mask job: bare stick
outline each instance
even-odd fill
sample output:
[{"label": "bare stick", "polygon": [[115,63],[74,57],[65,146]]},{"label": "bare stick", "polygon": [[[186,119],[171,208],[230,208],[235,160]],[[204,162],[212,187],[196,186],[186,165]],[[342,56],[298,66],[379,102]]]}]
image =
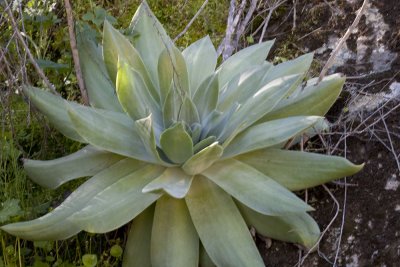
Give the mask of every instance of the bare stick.
[{"label": "bare stick", "polygon": [[88,96],[82,76],[82,73],[80,64],[78,51],[77,46],[74,29],[74,24],[71,4],[70,4],[69,0],[65,0],[65,6],[67,18],[68,28],[70,39],[70,43],[74,65],[75,70],[79,88],[81,93],[83,103],[86,105],[89,105],[89,101]]},{"label": "bare stick", "polygon": [[244,19],[240,24],[238,27],[236,37],[234,42],[234,46],[237,47],[239,42],[240,38],[243,34],[247,25],[252,17],[257,5],[258,0],[251,0],[250,6]]},{"label": "bare stick", "polygon": [[205,7],[209,0],[205,0],[202,5],[190,21],[186,26],[183,31],[178,34],[173,40],[173,42],[176,42],[179,38],[183,36],[191,26],[196,19],[198,17]]},{"label": "bare stick", "polygon": [[223,54],[222,55],[224,61],[227,57],[227,50],[233,50],[233,48],[229,47],[230,45],[231,36],[232,36],[234,29],[233,25],[235,10],[235,0],[231,0],[230,4],[229,13],[227,21],[226,35],[219,47],[218,46],[217,54],[219,55]]},{"label": "bare stick", "polygon": [[54,86],[49,80],[37,63],[30,50],[23,37],[22,36],[20,31],[15,20],[11,10],[9,6],[8,5],[7,1],[5,1],[7,6],[6,11],[10,19],[13,30],[23,46],[29,58],[29,60],[42,80],[43,80],[46,85],[54,94],[59,95]]},{"label": "bare stick", "polygon": [[269,24],[269,22],[273,13],[276,9],[277,8],[285,2],[288,0],[283,0],[281,1],[275,1],[273,4],[273,6],[271,6],[267,17],[264,21],[264,26],[263,26],[261,35],[259,41],[259,43],[262,43],[266,30]]},{"label": "bare stick", "polygon": [[364,0],[363,4],[359,10],[357,15],[352,24],[347,30],[343,37],[340,40],[338,44],[332,53],[322,70],[319,76],[318,83],[324,78],[327,73],[327,71],[331,68],[338,53],[343,46],[345,42],[353,31],[357,26],[368,4],[368,0]]}]

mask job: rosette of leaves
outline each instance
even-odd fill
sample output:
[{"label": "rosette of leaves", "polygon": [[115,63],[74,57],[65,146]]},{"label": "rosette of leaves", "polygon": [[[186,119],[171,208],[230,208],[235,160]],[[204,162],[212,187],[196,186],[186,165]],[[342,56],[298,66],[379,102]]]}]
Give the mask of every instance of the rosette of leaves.
[{"label": "rosette of leaves", "polygon": [[173,43],[144,1],[137,11],[129,27],[137,35],[131,41],[105,21],[102,47],[80,35],[79,49],[84,77],[90,100],[90,107],[67,101],[41,89],[26,86],[24,92],[56,128],[69,138],[87,144],[84,148],[66,157],[48,161],[25,160],[24,165],[29,176],[40,185],[53,188],[80,177],[90,177],[60,205],[44,216],[34,220],[5,225],[3,230],[26,239],[37,240],[65,239],[83,230],[94,233],[105,233],[131,222],[123,262],[124,266],[265,266],[248,229],[252,225],[260,234],[276,239],[299,244],[309,249],[317,242],[320,232],[318,225],[307,212],[314,209],[291,192],[315,186],[359,171],[363,166],[352,164],[344,158],[282,149],[285,143],[306,132],[312,135],[313,129],[324,127],[323,117],[340,93],[345,78],[337,74],[326,77],[318,84],[316,78],[303,82],[312,60],[312,53],[275,66],[264,60],[273,43],[269,41],[245,48],[217,66],[217,53],[208,37],[198,40],[181,52]]}]

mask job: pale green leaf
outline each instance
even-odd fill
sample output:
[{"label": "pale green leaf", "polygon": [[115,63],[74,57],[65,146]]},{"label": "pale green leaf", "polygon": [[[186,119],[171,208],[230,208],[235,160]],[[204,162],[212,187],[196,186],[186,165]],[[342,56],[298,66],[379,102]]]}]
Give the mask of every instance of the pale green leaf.
[{"label": "pale green leaf", "polygon": [[205,79],[200,86],[194,95],[193,100],[198,110],[201,121],[202,122],[205,120],[207,115],[213,111],[217,107],[219,91],[218,79],[218,75],[212,75]]},{"label": "pale green leaf", "polygon": [[151,245],[151,234],[152,230],[154,213],[155,205],[151,205],[136,217],[132,222],[128,235],[124,251],[122,266],[137,267],[151,267],[151,257],[150,253]]},{"label": "pale green leaf", "polygon": [[209,167],[220,158],[223,152],[223,148],[219,145],[218,146],[218,142],[214,142],[214,143],[197,153],[190,158],[183,164],[182,168],[185,173],[192,175],[198,174],[200,173]]},{"label": "pale green leaf", "polygon": [[214,182],[231,195],[247,206],[265,215],[280,215],[290,213],[309,211],[313,209],[294,194],[282,186],[274,180],[248,165],[239,161],[233,159],[229,159],[216,163],[201,173]]},{"label": "pale green leaf", "polygon": [[98,233],[103,233],[114,230],[120,227],[133,219],[158,199],[162,195],[157,193],[142,193],[142,188],[151,181],[161,175],[164,170],[163,167],[155,165],[147,165],[121,178],[116,182],[100,191],[85,204],[85,207],[71,216],[70,220],[84,230],[89,232]]},{"label": "pale green leaf", "polygon": [[117,163],[94,176],[83,184],[77,189],[61,204],[49,213],[35,220],[10,224],[1,227],[2,230],[25,239],[32,240],[56,240],[65,239],[74,235],[82,230],[82,229],[70,221],[70,217],[76,212],[86,207],[86,203],[96,196],[100,192],[118,181],[123,177],[142,167],[144,163],[131,159],[126,159]]},{"label": "pale green leaf", "polygon": [[173,46],[171,50],[168,50],[170,54],[173,70],[173,81],[175,88],[177,88],[179,93],[183,96],[190,96],[189,86],[189,79],[188,72],[185,60],[182,54],[179,50],[179,49],[174,46]]},{"label": "pale green leaf", "polygon": [[140,136],[133,120],[124,114],[115,112],[91,108],[75,104],[68,104],[68,112],[75,128],[85,140],[94,146],[114,153],[153,163],[159,163],[158,159],[152,154],[149,154],[141,141]]},{"label": "pale green leaf", "polygon": [[326,114],[338,97],[345,81],[345,78],[339,74],[334,74],[324,78],[320,83],[317,83],[318,78],[308,80],[305,87],[301,86],[294,91],[287,99],[283,99],[272,111],[264,116],[259,122],[264,122],[270,120],[299,115],[311,115],[322,116]]},{"label": "pale green leaf", "polygon": [[163,108],[163,118],[164,128],[168,128],[172,125],[178,121],[178,117],[180,109],[181,108],[183,104],[183,100],[181,96],[176,90],[176,88],[172,86],[167,95]]},{"label": "pale green leaf", "polygon": [[247,224],[255,228],[258,233],[264,236],[286,242],[296,243],[301,245],[309,250],[315,245],[319,238],[320,232],[318,225],[311,216],[304,212],[300,213],[295,213],[282,216],[267,216],[254,211],[237,201],[236,203]]},{"label": "pale green leaf", "polygon": [[359,165],[354,165],[345,158],[306,152],[282,150],[278,149],[265,149],[238,156],[237,159],[265,174],[290,190],[300,190],[315,186],[337,179],[355,174],[363,168],[363,164]]},{"label": "pale green leaf", "polygon": [[172,162],[180,164],[184,162],[193,155],[193,143],[190,136],[185,130],[183,123],[178,123],[166,130],[161,134],[160,143],[162,149],[166,155]]},{"label": "pale green leaf", "polygon": [[172,62],[167,49],[164,49],[160,55],[158,61],[158,77],[159,81],[160,101],[160,106],[163,107],[167,98],[167,96],[172,87],[173,73],[173,67]]},{"label": "pale green leaf", "polygon": [[139,53],[132,45],[127,38],[123,35],[117,30],[105,19],[103,31],[103,55],[105,64],[112,81],[114,82],[117,80],[117,76],[119,65],[119,61],[122,60],[130,66],[137,72],[140,74],[147,89],[151,96],[157,101],[159,101],[159,96],[158,91],[151,80],[147,69]]},{"label": "pale green leaf", "polygon": [[243,72],[247,70],[256,65],[262,64],[265,60],[274,42],[275,41],[269,41],[253,45],[243,49],[238,52],[230,57],[217,68],[217,73],[219,73],[219,85],[223,86],[238,74]]},{"label": "pale green leaf", "polygon": [[166,168],[164,172],[158,177],[146,185],[142,190],[143,193],[156,192],[162,190],[171,196],[175,198],[183,198],[188,192],[192,182],[194,176],[184,173],[181,168],[176,167],[174,168]]},{"label": "pale green leaf", "polygon": [[52,125],[63,134],[67,137],[71,139],[83,143],[87,142],[79,135],[71,121],[65,104],[67,101],[60,97],[52,94],[41,89],[29,86],[25,86],[23,89],[24,94],[28,96],[30,100],[34,105],[35,107],[39,109],[41,113],[45,115]]},{"label": "pale green leaf", "polygon": [[199,257],[199,238],[190,217],[185,201],[180,199],[175,199],[168,196],[163,196],[157,201],[154,216],[151,243],[151,258],[152,266],[157,267],[198,267]]},{"label": "pale green leaf", "polygon": [[215,142],[216,142],[216,137],[214,136],[210,136],[204,139],[203,139],[199,142],[193,147],[194,153],[197,153],[205,148],[209,146]]},{"label": "pale green leaf", "polygon": [[191,125],[195,123],[199,123],[200,121],[199,115],[197,109],[195,105],[190,98],[191,97],[185,96],[181,107],[179,111],[178,118],[179,121],[182,121],[189,125]]},{"label": "pale green leaf", "polygon": [[86,89],[88,94],[90,105],[97,108],[101,108],[114,111],[121,112],[122,109],[115,94],[115,85],[110,79],[102,57],[102,48],[96,45],[96,43],[83,35],[84,34],[78,34],[78,46],[80,62],[82,70],[82,73]]},{"label": "pale green leaf", "polygon": [[213,45],[209,36],[207,36],[193,43],[184,50],[182,54],[186,62],[189,76],[190,86],[191,95],[193,96],[199,87],[205,79],[214,73],[217,63],[217,53]]},{"label": "pale green leaf", "polygon": [[52,160],[43,161],[39,160],[34,160],[24,159],[24,168],[30,178],[35,182],[42,186],[50,188],[55,188],[71,180],[82,177],[88,176],[92,176],[114,164],[118,161],[123,159],[125,157],[102,150],[97,149],[90,145],[78,151],[67,156]]},{"label": "pale green leaf", "polygon": [[282,143],[299,134],[311,127],[320,120],[324,120],[322,117],[312,116],[298,116],[296,117],[292,117],[270,121],[252,126],[247,129],[235,137],[225,149],[224,152],[223,158],[228,158],[248,152],[273,146]]},{"label": "pale green leaf", "polygon": [[200,245],[199,259],[199,263],[200,267],[216,267],[216,266],[212,261],[210,257],[208,255],[203,245],[201,244],[200,243],[201,247]]},{"label": "pale green leaf", "polygon": [[217,266],[244,267],[263,267],[264,263],[250,234],[245,222],[242,217],[231,197],[221,189],[206,178],[202,176],[196,176],[189,192],[185,199],[193,222],[202,243],[211,259]]}]

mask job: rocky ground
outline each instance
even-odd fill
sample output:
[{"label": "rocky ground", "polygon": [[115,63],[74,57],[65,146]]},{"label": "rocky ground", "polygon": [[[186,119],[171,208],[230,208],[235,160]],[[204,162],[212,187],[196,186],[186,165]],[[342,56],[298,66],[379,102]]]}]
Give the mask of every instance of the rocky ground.
[{"label": "rocky ground", "polygon": [[[318,140],[330,153],[342,155],[357,163],[366,162],[364,170],[355,176],[311,190],[301,192],[316,209],[313,215],[319,223],[322,231],[327,229],[316,252],[306,256],[292,245],[258,238],[258,246],[265,256],[266,266],[298,266],[301,260],[301,266],[336,266],[355,267],[372,266],[383,267],[400,266],[400,107],[400,2],[392,0],[370,1],[359,23],[338,55],[332,70],[344,73],[348,78],[341,98],[328,115],[329,120],[334,123],[333,134],[323,136],[323,142]],[[297,18],[297,26],[293,33],[290,19],[284,23],[278,20],[270,25],[268,35],[277,37],[278,47],[283,44],[288,49],[299,50],[303,52],[314,51],[321,67],[355,18],[357,9],[361,7],[363,0],[342,0],[340,1],[299,1],[296,6]],[[290,42],[285,41],[286,34],[277,34],[279,24],[279,31],[288,33],[291,38]]]}]

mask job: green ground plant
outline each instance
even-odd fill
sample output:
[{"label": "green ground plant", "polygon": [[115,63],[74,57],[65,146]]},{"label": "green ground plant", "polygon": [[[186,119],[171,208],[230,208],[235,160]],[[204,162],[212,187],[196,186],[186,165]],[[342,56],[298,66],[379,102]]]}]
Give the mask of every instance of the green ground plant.
[{"label": "green ground plant", "polygon": [[[264,266],[247,226],[251,225],[261,234],[276,239],[299,244],[310,250],[317,241],[321,232],[317,224],[307,212],[313,209],[291,192],[318,185],[359,171],[362,167],[353,164],[343,158],[282,149],[285,143],[306,132],[311,135],[326,125],[323,117],[340,93],[344,80],[340,75],[328,76],[318,83],[314,78],[302,84],[312,60],[312,54],[307,54],[293,60],[276,65],[264,61],[273,42],[266,42],[251,46],[235,54],[217,67],[217,55],[210,38],[206,37],[195,42],[181,52],[170,39],[145,2],[139,8],[129,28],[136,36],[128,39],[106,22],[103,28],[103,48],[99,48],[94,40],[81,35],[79,45],[83,71],[91,106],[87,107],[58,97],[38,88],[25,86],[24,93],[58,130],[70,139],[89,145],[66,157],[48,161],[25,160],[25,169],[32,180],[45,187],[54,188],[77,178],[91,176],[61,204],[44,216],[35,220],[4,225],[1,229],[25,239],[38,240],[60,240],[73,236],[83,230],[93,233],[104,233],[117,229],[132,220],[123,260],[123,266]],[[97,256],[86,254],[81,258],[85,266],[97,265]],[[118,255],[120,250],[113,246],[112,254]]]}]

